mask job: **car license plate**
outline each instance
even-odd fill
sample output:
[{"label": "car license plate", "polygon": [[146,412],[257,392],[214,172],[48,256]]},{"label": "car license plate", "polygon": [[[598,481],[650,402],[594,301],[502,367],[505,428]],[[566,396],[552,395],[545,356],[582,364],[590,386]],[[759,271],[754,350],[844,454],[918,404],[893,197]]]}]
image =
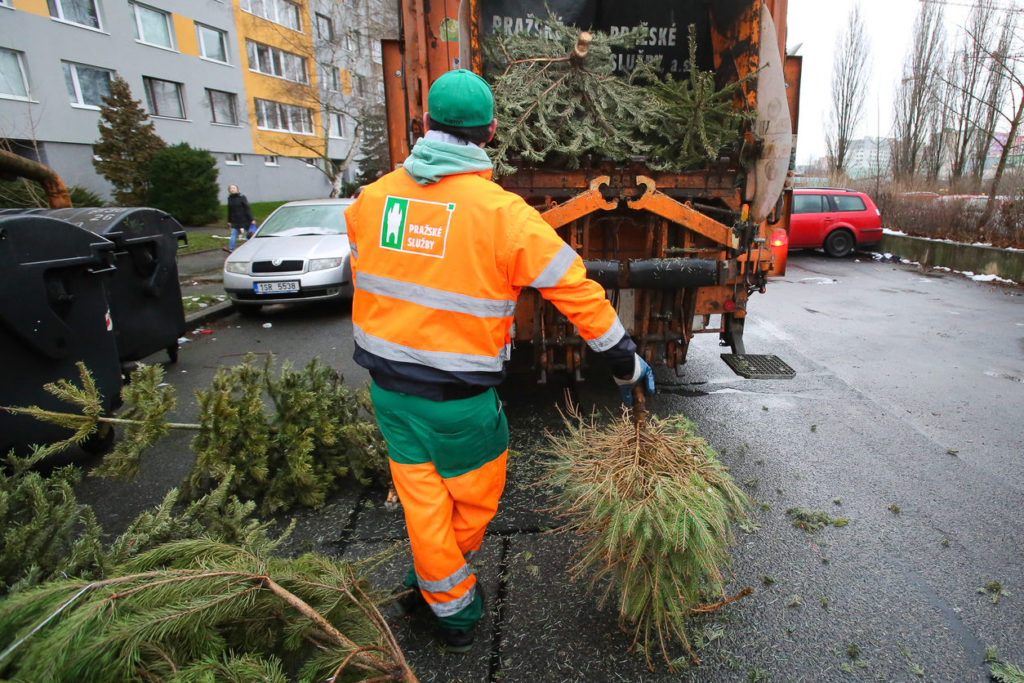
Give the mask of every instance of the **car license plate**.
[{"label": "car license plate", "polygon": [[299,281],[283,281],[261,282],[254,283],[254,290],[256,294],[269,294],[299,292],[300,288]]}]

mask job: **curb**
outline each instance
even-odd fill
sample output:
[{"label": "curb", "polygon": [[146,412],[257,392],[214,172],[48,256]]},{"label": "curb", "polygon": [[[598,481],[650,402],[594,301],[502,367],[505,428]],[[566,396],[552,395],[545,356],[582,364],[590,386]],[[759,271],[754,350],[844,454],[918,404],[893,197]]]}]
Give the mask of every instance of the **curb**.
[{"label": "curb", "polygon": [[1016,282],[1024,282],[1024,251],[1004,249],[982,245],[975,245],[900,234],[885,233],[877,251],[898,254],[902,257],[930,267],[946,267],[957,271],[991,275]]},{"label": "curb", "polygon": [[185,319],[186,329],[190,329],[194,326],[230,315],[234,309],[230,301],[225,301],[213,305],[199,311],[186,315]]}]

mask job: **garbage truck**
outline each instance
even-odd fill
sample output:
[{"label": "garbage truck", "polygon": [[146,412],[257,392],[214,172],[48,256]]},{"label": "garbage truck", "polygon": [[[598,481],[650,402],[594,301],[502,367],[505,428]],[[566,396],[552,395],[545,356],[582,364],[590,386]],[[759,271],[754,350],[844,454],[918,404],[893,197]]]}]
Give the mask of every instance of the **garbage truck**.
[{"label": "garbage truck", "polygon": [[[740,83],[733,105],[747,114],[733,141],[716,158],[695,169],[672,173],[655,171],[642,157],[619,161],[596,159],[576,169],[512,160],[515,172],[497,181],[535,207],[582,258],[590,277],[604,286],[623,323],[649,364],[666,366],[681,374],[693,335],[713,334],[732,351],[721,356],[740,376],[755,378],[790,377],[793,371],[773,354],[747,354],[742,335],[751,294],[765,292],[770,276],[784,275],[791,197],[791,184],[799,83],[799,58],[785,58],[786,0],[653,0],[641,3],[621,3],[610,0],[429,0],[400,0],[400,38],[382,42],[389,152],[393,166],[401,164],[422,132],[429,85],[444,72],[459,67],[483,74],[483,44],[494,33],[536,29],[537,17],[553,15],[563,24],[611,35],[640,27],[650,33],[633,51],[623,50],[614,57],[624,69],[638,59],[658,58],[659,69],[678,75],[688,67],[714,73],[716,84]],[[555,372],[567,372],[582,380],[587,347],[569,321],[534,290],[524,289],[517,303],[512,331],[512,370],[529,369],[543,382]],[[699,46],[696,66],[688,63],[687,34],[693,31]]]}]

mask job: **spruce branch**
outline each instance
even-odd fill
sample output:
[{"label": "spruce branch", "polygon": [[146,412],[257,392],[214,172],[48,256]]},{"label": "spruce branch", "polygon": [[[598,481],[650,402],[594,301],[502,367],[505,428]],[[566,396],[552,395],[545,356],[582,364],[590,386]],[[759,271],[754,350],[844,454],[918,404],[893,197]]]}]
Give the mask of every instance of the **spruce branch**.
[{"label": "spruce branch", "polygon": [[[359,680],[415,681],[383,619],[365,619],[367,607],[352,566],[324,558],[284,560],[265,555],[266,548],[243,548],[197,538],[161,545],[124,564],[121,575],[93,582],[70,580],[53,582],[14,596],[0,604],[0,642],[14,642],[0,658],[0,670],[24,680],[123,680],[133,678],[168,680],[178,671],[227,666],[240,657],[239,667],[275,670],[276,657],[263,664],[258,659],[266,650],[303,657],[299,643],[309,643],[304,637],[289,646],[288,632],[309,634],[337,657],[330,665],[314,656],[304,668],[320,678],[332,671],[349,671]],[[275,619],[260,619],[260,628],[254,628],[253,614],[274,614]],[[334,596],[352,596],[340,603]],[[328,595],[320,588],[332,585]]]}]

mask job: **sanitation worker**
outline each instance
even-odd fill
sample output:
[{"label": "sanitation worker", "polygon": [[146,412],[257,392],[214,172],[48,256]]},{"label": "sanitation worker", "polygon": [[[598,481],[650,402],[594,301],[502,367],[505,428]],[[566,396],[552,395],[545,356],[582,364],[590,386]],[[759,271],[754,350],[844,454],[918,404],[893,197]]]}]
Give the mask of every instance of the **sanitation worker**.
[{"label": "sanitation worker", "polygon": [[491,89],[483,79],[468,70],[453,70],[439,77],[429,89],[424,134],[402,166],[365,187],[346,213],[355,291],[352,308],[355,361],[369,371],[375,415],[388,445],[391,474],[404,511],[414,564],[404,583],[417,591],[401,602],[406,609],[425,603],[437,618],[439,638],[449,651],[467,652],[473,644],[473,627],[482,616],[482,597],[469,562],[481,546],[486,527],[495,514],[505,481],[509,429],[495,388],[502,380],[510,349],[510,333],[517,296],[523,287],[534,287],[575,325],[591,350],[607,358],[625,403],[638,382],[650,394],[655,390],[652,370],[640,357],[600,285],[588,279],[581,259],[523,199],[490,181],[492,165],[483,148],[496,131]]}]

